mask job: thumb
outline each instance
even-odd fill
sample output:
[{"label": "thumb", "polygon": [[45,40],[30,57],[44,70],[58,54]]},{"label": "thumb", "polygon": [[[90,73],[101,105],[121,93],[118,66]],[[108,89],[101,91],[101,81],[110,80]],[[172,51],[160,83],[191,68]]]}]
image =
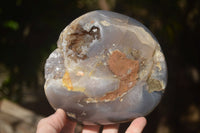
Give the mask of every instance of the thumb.
[{"label": "thumb", "polygon": [[67,123],[67,119],[65,118],[67,118],[65,112],[61,109],[57,109],[57,111],[53,114],[46,118],[40,120],[38,124],[36,133],[59,133],[65,125]]}]

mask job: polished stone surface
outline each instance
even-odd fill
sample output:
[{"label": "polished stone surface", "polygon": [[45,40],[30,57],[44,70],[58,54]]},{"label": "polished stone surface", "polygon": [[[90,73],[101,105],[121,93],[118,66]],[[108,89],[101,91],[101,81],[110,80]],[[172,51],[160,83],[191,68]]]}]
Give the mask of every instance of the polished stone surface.
[{"label": "polished stone surface", "polygon": [[159,44],[158,42],[151,32],[143,25],[139,22],[127,16],[112,12],[110,11],[96,11],[90,12],[76,19],[61,32],[58,42],[58,48],[52,52],[46,62],[45,69],[45,77],[46,81],[45,86],[45,92],[48,100],[53,108],[63,108],[69,117],[77,121],[87,125],[99,124],[104,125],[108,124],[125,122],[140,116],[145,116],[153,110],[159,102],[165,90],[167,79],[167,69],[165,59]]}]

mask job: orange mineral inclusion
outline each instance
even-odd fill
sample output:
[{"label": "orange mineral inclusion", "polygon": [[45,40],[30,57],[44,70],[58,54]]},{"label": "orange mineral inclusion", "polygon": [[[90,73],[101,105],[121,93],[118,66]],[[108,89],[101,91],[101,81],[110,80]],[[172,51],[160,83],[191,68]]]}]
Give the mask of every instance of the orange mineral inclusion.
[{"label": "orange mineral inclusion", "polygon": [[63,84],[66,88],[67,87],[68,90],[73,90],[73,88],[71,80],[68,72],[66,71],[62,79]]},{"label": "orange mineral inclusion", "polygon": [[[83,92],[84,94],[85,88],[81,87],[79,87],[75,86],[77,87],[73,87],[73,85],[71,81],[69,73],[66,71],[62,79],[63,85],[64,86],[66,87],[68,91],[81,92]],[[83,74],[82,72],[81,74]]]}]

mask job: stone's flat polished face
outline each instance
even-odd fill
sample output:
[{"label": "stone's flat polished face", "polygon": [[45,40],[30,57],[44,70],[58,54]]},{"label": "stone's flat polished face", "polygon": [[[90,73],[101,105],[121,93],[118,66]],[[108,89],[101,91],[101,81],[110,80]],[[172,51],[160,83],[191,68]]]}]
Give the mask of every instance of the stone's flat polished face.
[{"label": "stone's flat polished face", "polygon": [[46,62],[45,69],[45,77],[46,81],[45,86],[45,92],[49,102],[54,109],[61,108],[65,110],[68,116],[77,121],[87,125],[100,124],[102,125],[125,122],[131,120],[137,117],[146,115],[152,111],[159,102],[166,86],[167,78],[167,69],[164,56],[162,52],[159,44],[156,39],[146,27],[134,19],[117,13],[106,11],[92,11],[76,19],[61,32],[58,42],[58,48],[52,52]]}]

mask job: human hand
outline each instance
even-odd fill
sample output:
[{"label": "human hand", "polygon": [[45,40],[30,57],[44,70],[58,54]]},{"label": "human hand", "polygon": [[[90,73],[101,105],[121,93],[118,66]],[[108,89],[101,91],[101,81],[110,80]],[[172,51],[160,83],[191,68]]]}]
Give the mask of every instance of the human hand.
[{"label": "human hand", "polygon": [[[55,113],[48,117],[40,120],[38,124],[36,133],[61,133],[59,132],[66,133],[74,133],[76,122],[74,122],[68,119],[65,112],[61,109],[57,109],[57,110]],[[143,117],[139,117],[132,121],[132,122],[126,131],[126,133],[141,133],[144,128],[146,124],[146,119]],[[119,124],[114,124],[112,125],[108,125],[104,126],[102,133],[117,133],[118,131]],[[92,126],[85,125],[83,128],[82,133],[98,133],[100,128],[98,125]]]}]

